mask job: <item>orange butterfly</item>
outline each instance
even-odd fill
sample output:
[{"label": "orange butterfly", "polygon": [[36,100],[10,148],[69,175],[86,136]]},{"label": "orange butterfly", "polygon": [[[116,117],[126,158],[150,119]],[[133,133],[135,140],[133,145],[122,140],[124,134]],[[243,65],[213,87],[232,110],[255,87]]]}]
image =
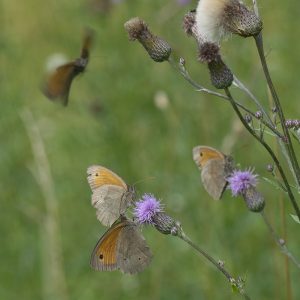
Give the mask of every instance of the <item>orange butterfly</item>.
[{"label": "orange butterfly", "polygon": [[93,193],[92,196],[92,205],[96,208],[97,212],[97,218],[103,225],[107,226],[111,226],[120,216],[124,214],[128,206],[132,203],[135,192],[134,188],[128,185],[116,174],[110,170],[104,167],[97,165],[93,165],[88,168],[87,172],[88,176],[87,179]]},{"label": "orange butterfly", "polygon": [[196,164],[201,171],[201,179],[205,189],[210,195],[213,199],[218,200],[220,199],[227,185],[227,181],[226,179],[233,169],[233,160],[231,156],[228,156],[217,150],[211,147],[205,146],[197,146],[193,148],[193,158]]},{"label": "orange butterfly", "polygon": [[92,252],[90,264],[93,269],[100,271],[111,271],[119,269],[124,273],[134,274],[142,271],[151,262],[152,256],[151,252],[144,238],[135,223],[122,216],[120,221],[115,222],[100,239]]},{"label": "orange butterfly", "polygon": [[45,84],[42,90],[45,96],[54,101],[60,101],[65,107],[68,103],[68,98],[71,85],[73,80],[76,76],[84,71],[88,63],[89,59],[89,51],[92,43],[93,35],[93,31],[90,29],[86,29],[84,36],[82,49],[80,57],[70,62],[58,67],[47,79]]}]

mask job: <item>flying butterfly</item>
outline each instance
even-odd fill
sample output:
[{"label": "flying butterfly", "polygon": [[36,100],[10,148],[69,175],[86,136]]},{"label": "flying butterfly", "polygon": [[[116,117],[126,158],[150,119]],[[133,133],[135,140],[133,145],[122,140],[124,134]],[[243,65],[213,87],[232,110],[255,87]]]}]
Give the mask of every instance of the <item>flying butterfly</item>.
[{"label": "flying butterfly", "polygon": [[97,165],[92,165],[87,170],[87,179],[92,191],[92,204],[96,209],[97,218],[103,225],[107,226],[111,226],[120,216],[124,214],[128,206],[132,203],[135,192],[134,187],[128,185],[116,174],[112,171],[104,167]]},{"label": "flying butterfly", "polygon": [[111,271],[119,269],[124,273],[134,274],[143,271],[146,266],[151,262],[152,256],[151,252],[144,238],[140,232],[136,224],[125,217],[121,215],[120,221],[116,221],[100,239],[96,245],[92,253],[90,263],[92,268],[99,271]]},{"label": "flying butterfly", "polygon": [[68,100],[70,88],[73,80],[77,75],[85,71],[87,65],[89,60],[89,53],[91,46],[93,38],[93,31],[90,29],[86,29],[84,33],[83,44],[81,51],[80,57],[72,61],[62,65],[57,68],[54,72],[50,74],[45,83],[42,89],[42,91],[46,97],[47,97],[51,100],[61,102],[65,107],[68,103]]},{"label": "flying butterfly", "polygon": [[205,146],[197,146],[193,148],[193,158],[196,164],[201,171],[201,179],[205,189],[213,199],[218,200],[222,197],[224,191],[227,185],[227,181],[226,179],[233,170],[233,160],[231,156],[228,156],[217,150],[211,147]]}]

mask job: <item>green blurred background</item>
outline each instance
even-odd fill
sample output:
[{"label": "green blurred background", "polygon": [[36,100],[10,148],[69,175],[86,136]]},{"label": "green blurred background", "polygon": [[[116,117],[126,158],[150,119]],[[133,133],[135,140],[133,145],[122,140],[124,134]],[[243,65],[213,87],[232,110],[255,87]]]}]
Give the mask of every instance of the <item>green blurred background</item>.
[{"label": "green blurred background", "polygon": [[[1,146],[0,150],[1,196],[0,299],[7,299],[222,299],[240,299],[239,295],[233,293],[223,275],[179,239],[163,235],[151,228],[144,228],[143,233],[155,256],[151,264],[144,272],[134,276],[126,275],[117,272],[95,272],[89,268],[90,253],[105,229],[97,220],[90,202],[91,193],[86,180],[86,168],[92,164],[101,164],[113,170],[130,183],[146,179],[137,185],[138,193],[151,192],[163,201],[167,212],[181,222],[186,233],[198,244],[215,258],[223,260],[229,271],[246,278],[246,290],[253,299],[300,299],[299,272],[293,265],[289,266],[269,235],[260,215],[248,212],[241,198],[233,199],[228,190],[220,202],[213,202],[200,184],[200,174],[192,159],[192,147],[199,144],[209,145],[231,154],[243,168],[251,166],[262,176],[269,176],[265,168],[270,161],[269,157],[240,125],[229,105],[219,99],[196,92],[168,63],[153,63],[139,43],[130,43],[122,24],[131,17],[139,16],[145,20],[154,32],[169,41],[176,57],[185,57],[189,71],[198,82],[210,88],[208,73],[205,67],[196,61],[196,46],[194,40],[185,36],[181,26],[184,13],[196,6],[197,0],[181,6],[176,0],[159,1],[133,0],[113,2],[96,0],[52,1],[27,0],[23,1],[2,0],[1,57]],[[259,1],[260,12],[264,21],[265,46],[272,75],[288,118],[299,118],[298,83],[300,43],[299,4],[298,0],[282,1]],[[83,28],[88,25],[95,29],[96,35],[87,72],[73,81],[69,105],[65,108],[50,102],[40,93],[39,86],[44,76],[47,57],[55,53],[61,53],[72,59],[79,56]],[[257,57],[253,40],[234,37],[223,44],[224,59],[236,75],[269,107],[268,93]],[[299,227],[288,215],[293,211],[286,198],[261,179],[260,190],[264,193],[267,203],[266,212],[278,231],[283,234],[285,222],[289,248],[299,257]],[[40,132],[50,166],[54,186],[48,191],[43,191],[29,134],[34,125]],[[251,106],[248,98],[234,88],[233,94],[243,102]]]}]

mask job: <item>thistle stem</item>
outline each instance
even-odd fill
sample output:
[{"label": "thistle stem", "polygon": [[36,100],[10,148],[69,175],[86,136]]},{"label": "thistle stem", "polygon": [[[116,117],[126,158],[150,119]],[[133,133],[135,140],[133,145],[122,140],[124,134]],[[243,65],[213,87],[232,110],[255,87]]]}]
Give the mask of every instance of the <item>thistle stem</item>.
[{"label": "thistle stem", "polygon": [[286,138],[286,146],[288,151],[292,166],[293,171],[295,174],[297,181],[299,187],[300,185],[300,170],[299,166],[294,150],[293,146],[288,129],[285,124],[285,119],[283,111],[280,102],[279,98],[277,94],[270,75],[266,61],[264,53],[263,42],[262,34],[261,33],[254,37],[255,39],[256,45],[265,76],[266,80],[272,96],[274,102],[277,109],[283,131]]},{"label": "thistle stem", "polygon": [[300,263],[289,250],[286,245],[284,240],[277,235],[274,229],[268,219],[263,210],[261,213],[261,214],[264,221],[271,235],[276,243],[281,249],[282,253],[288,257],[299,269],[300,267]]},{"label": "thistle stem", "polygon": [[233,108],[244,126],[253,137],[262,144],[267,151],[269,153],[277,167],[288,193],[290,201],[291,201],[293,206],[296,213],[300,220],[300,210],[293,194],[287,179],[279,161],[277,157],[269,145],[264,141],[262,137],[257,136],[255,133],[245,120],[242,115],[239,109],[231,95],[231,94],[228,88],[227,89],[226,87],[225,92],[229,99]]},{"label": "thistle stem", "polygon": [[[182,75],[186,81],[190,83],[197,91],[202,92],[219,97],[219,98],[227,101],[229,100],[227,96],[210,90],[205,88],[201,85],[193,80],[184,66],[182,65],[181,64],[179,68],[172,58],[171,56],[168,60],[172,67]],[[263,119],[260,120],[261,124],[262,123],[274,133],[277,137],[282,139],[284,137],[283,136],[271,123],[267,122]],[[236,105],[255,118],[255,113],[254,113],[246,107],[240,103],[236,101],[235,100]],[[248,90],[244,87],[244,91],[251,97]],[[238,87],[242,89],[240,86]]]},{"label": "thistle stem", "polygon": [[193,248],[200,254],[203,256],[217,268],[225,276],[232,286],[233,286],[238,290],[239,294],[243,296],[244,298],[245,299],[250,300],[250,298],[245,292],[243,288],[243,284],[238,280],[237,280],[232,276],[230,274],[224,267],[223,265],[219,263],[206,252],[197,245],[191,241],[187,235],[181,230],[177,235],[178,237],[187,243]]}]

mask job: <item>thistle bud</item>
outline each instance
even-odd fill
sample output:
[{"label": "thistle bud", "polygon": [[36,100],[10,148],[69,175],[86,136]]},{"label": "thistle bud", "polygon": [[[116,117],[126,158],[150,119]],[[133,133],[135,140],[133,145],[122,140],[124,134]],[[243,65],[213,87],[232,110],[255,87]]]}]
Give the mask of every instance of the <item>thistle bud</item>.
[{"label": "thistle bud", "polygon": [[242,194],[243,197],[249,210],[253,212],[259,212],[263,210],[265,205],[265,202],[263,197],[262,194],[257,191],[255,187],[251,186],[245,190]]},{"label": "thistle bud", "polygon": [[252,119],[252,116],[249,114],[245,114],[244,118],[245,120],[248,124],[251,123]]},{"label": "thistle bud", "polygon": [[228,31],[232,33],[237,34],[243,37],[255,36],[259,34],[262,29],[262,22],[260,18],[252,11],[247,8],[244,4],[237,0],[231,0],[225,5],[223,15],[223,27]]},{"label": "thistle bud", "polygon": [[224,62],[222,61],[221,56],[219,56],[214,60],[208,63],[208,67],[210,72],[211,80],[212,83],[215,88],[219,89],[223,89],[229,87],[232,83],[233,79],[233,75],[230,69],[226,66]]},{"label": "thistle bud", "polygon": [[136,17],[131,19],[124,24],[124,26],[127,31],[129,35],[129,39],[132,41],[137,40],[141,43],[148,53],[153,60],[157,62],[162,62],[168,60],[171,53],[171,47],[166,41],[159,37],[152,34],[149,29],[146,23],[140,18]]},{"label": "thistle bud", "polygon": [[177,235],[178,231],[178,229],[180,226],[179,222],[175,220],[163,212],[159,212],[161,213],[156,213],[153,217],[153,224],[155,228],[159,231],[164,234],[168,234]]},{"label": "thistle bud", "polygon": [[263,116],[262,112],[260,110],[256,112],[255,111],[255,116],[257,119],[261,119]]}]

